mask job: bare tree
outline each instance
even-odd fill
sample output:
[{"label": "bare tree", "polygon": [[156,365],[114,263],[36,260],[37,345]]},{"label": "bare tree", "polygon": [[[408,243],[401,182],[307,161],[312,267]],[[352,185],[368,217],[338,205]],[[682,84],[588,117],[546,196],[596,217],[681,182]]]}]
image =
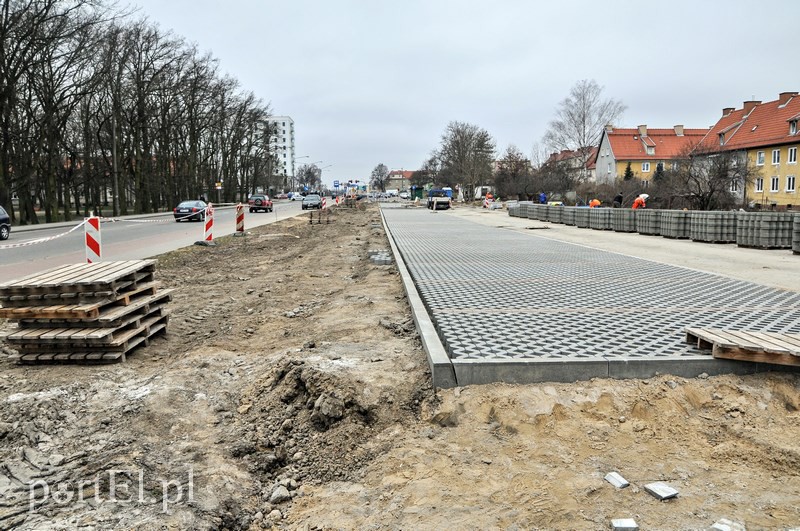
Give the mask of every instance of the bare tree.
[{"label": "bare tree", "polygon": [[569,150],[578,152],[582,168],[585,168],[594,147],[598,146],[604,127],[608,124],[612,123],[619,118],[626,108],[620,101],[602,98],[603,89],[593,80],[580,80],[573,86],[568,97],[560,103],[554,119],[550,122],[548,131],[545,133],[543,141],[550,149],[556,151]]},{"label": "bare tree", "polygon": [[371,175],[370,184],[371,188],[379,189],[383,192],[386,192],[385,187],[389,172],[387,167],[384,163],[379,163],[372,171]]},{"label": "bare tree", "polygon": [[499,197],[527,199],[526,189],[531,179],[531,169],[530,162],[520,150],[511,144],[506,150],[502,156],[498,161],[498,167],[494,177],[494,184],[496,193]]},{"label": "bare tree", "polygon": [[658,180],[654,181],[649,192],[652,200],[669,207],[687,207],[698,210],[713,210],[733,208],[746,205],[747,201],[744,191],[761,175],[760,171],[746,155],[745,151],[731,151],[721,152],[711,149],[687,148],[679,159],[669,163]]},{"label": "bare tree", "polygon": [[462,186],[462,192],[468,200],[472,198],[476,186],[490,182],[495,151],[495,144],[490,134],[485,130],[471,124],[455,121],[449,123],[442,136],[438,156],[440,167],[439,176],[441,181],[445,184]]},{"label": "bare tree", "polygon": [[315,190],[321,182],[321,178],[322,170],[315,164],[304,164],[297,169],[297,179],[299,184],[306,187],[310,190]]}]

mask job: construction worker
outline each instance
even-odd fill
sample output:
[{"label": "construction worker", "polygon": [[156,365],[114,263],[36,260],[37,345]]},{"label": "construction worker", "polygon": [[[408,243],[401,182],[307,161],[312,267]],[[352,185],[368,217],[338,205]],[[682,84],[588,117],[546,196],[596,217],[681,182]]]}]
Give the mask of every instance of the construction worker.
[{"label": "construction worker", "polygon": [[595,198],[596,199],[592,199],[589,203],[589,207],[592,208],[600,207],[601,205],[601,201]]},{"label": "construction worker", "polygon": [[622,192],[619,192],[614,198],[612,204],[613,208],[619,208],[622,206],[623,200],[623,196]]},{"label": "construction worker", "polygon": [[646,201],[649,197],[649,195],[647,194],[640,194],[634,201],[633,205],[632,206],[633,209],[645,209],[646,207]]}]

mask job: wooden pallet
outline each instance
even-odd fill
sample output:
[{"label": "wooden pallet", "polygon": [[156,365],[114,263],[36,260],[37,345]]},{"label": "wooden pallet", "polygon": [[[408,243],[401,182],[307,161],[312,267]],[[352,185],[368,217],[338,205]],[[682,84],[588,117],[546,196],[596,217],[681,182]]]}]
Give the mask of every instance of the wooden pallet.
[{"label": "wooden pallet", "polygon": [[130,296],[120,297],[110,302],[97,303],[90,305],[67,305],[60,307],[41,307],[50,310],[37,312],[35,307],[28,307],[9,312],[9,318],[17,320],[21,328],[42,327],[54,327],[59,325],[76,326],[92,324],[103,327],[112,326],[130,314],[139,312],[143,308],[171,301],[173,290],[158,290],[156,286],[151,286]]},{"label": "wooden pallet", "polygon": [[[110,348],[121,345],[149,326],[158,316],[154,315],[148,315],[141,318],[135,318],[131,320],[124,326],[117,328],[89,327],[34,328],[22,329],[7,336],[5,340],[16,348],[21,349],[49,348],[48,345],[58,348],[79,347],[97,345]],[[159,306],[158,311],[164,311]]]},{"label": "wooden pallet", "polygon": [[716,358],[794,366],[800,366],[800,334],[771,333],[748,331],[737,331],[712,328],[686,328],[686,342],[696,344],[699,349],[712,349],[712,355]]},{"label": "wooden pallet", "polygon": [[126,361],[127,356],[133,348],[140,346],[147,346],[152,339],[166,330],[167,322],[156,323],[147,330],[147,335],[140,336],[135,342],[131,342],[126,350],[118,351],[106,351],[102,350],[88,351],[51,352],[23,353],[17,358],[17,362],[23,364],[106,364]]},{"label": "wooden pallet", "polygon": [[30,297],[36,295],[62,297],[68,293],[77,294],[109,292],[115,294],[150,275],[150,282],[155,269],[156,260],[134,260],[130,261],[102,262],[90,264],[74,264],[57,267],[47,271],[0,284],[0,300],[7,301],[19,300],[20,297]]},{"label": "wooden pallet", "polygon": [[70,304],[56,304],[48,306],[35,305],[25,306],[4,307],[0,308],[0,318],[5,318],[15,320],[48,319],[73,319],[82,320],[97,319],[108,312],[123,307],[132,306],[145,299],[165,291],[157,291],[161,284],[157,282],[148,282],[112,297],[106,297],[96,301]]}]

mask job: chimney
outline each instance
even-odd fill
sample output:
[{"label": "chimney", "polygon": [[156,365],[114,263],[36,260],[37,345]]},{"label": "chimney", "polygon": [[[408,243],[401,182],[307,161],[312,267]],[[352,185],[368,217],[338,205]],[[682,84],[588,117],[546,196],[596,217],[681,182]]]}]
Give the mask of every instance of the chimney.
[{"label": "chimney", "polygon": [[789,101],[792,97],[797,95],[799,93],[795,92],[783,92],[779,94],[779,105],[783,105]]},{"label": "chimney", "polygon": [[613,125],[611,124],[607,124],[605,127],[605,131],[608,133],[612,133],[613,131]]},{"label": "chimney", "polygon": [[647,136],[647,126],[645,125],[639,125],[638,127],[638,131],[640,136],[645,137]]},{"label": "chimney", "polygon": [[684,126],[682,125],[676,125],[675,124],[674,129],[676,136],[684,136]]},{"label": "chimney", "polygon": [[744,114],[747,115],[758,105],[761,104],[761,100],[751,100],[743,102],[743,106]]},{"label": "chimney", "polygon": [[723,117],[728,115],[732,113],[735,109],[731,107],[726,107],[728,108],[723,108],[722,113],[722,115]]}]

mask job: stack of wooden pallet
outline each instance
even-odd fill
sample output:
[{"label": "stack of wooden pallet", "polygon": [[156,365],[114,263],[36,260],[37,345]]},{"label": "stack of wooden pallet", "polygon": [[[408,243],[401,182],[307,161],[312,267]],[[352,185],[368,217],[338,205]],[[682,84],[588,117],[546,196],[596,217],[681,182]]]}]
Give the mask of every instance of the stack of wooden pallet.
[{"label": "stack of wooden pallet", "polygon": [[146,345],[153,336],[166,330],[170,313],[165,306],[172,299],[171,290],[159,289],[160,285],[154,279],[156,260],[136,260],[60,266],[45,272],[0,284],[0,317],[16,321],[19,329],[6,336],[6,341],[20,353],[19,361],[23,363],[84,362],[105,363],[123,361],[131,350],[140,345]]}]

